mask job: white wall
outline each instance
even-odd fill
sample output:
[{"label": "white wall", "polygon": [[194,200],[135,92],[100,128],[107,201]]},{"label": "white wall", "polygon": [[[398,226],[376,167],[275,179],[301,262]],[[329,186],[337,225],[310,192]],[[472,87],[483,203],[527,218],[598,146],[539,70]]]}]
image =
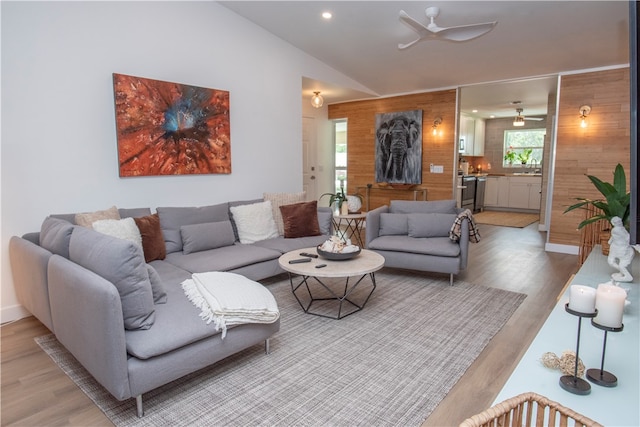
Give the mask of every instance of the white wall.
[{"label": "white wall", "polygon": [[[307,76],[359,89],[361,86],[214,2],[0,2],[2,41],[1,228],[1,315],[2,323],[25,315],[15,296],[8,259],[8,241],[11,236],[39,230],[41,222],[48,214],[98,210],[114,205],[121,207],[194,206],[262,196],[262,192],[297,191],[301,190],[301,77]],[[230,91],[232,174],[214,175],[118,178],[112,72]]]}]

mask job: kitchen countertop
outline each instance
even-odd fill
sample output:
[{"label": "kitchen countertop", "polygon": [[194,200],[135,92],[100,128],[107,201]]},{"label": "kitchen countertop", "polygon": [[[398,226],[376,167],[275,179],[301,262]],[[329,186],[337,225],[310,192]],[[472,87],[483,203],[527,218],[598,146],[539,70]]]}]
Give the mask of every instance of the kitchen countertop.
[{"label": "kitchen countertop", "polygon": [[534,177],[540,177],[543,175],[540,173],[531,173],[523,172],[519,173],[517,172],[515,173],[489,173],[488,176],[516,176],[520,177],[524,176],[525,177],[529,176]]},{"label": "kitchen countertop", "polygon": [[510,176],[523,177],[540,177],[543,175],[540,173],[514,172],[516,173],[481,173],[462,175],[457,176],[470,177],[488,177],[486,176],[492,177],[507,176],[512,177]]}]

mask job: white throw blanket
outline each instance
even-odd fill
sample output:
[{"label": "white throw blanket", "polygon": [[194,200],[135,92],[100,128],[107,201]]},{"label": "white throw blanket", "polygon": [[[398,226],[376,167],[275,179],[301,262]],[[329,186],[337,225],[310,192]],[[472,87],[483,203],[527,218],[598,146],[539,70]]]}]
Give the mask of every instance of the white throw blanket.
[{"label": "white throw blanket", "polygon": [[279,312],[277,304],[272,294],[262,285],[238,274],[222,272],[193,273],[191,278],[182,282],[182,287],[188,299],[201,310],[200,316],[208,324],[214,321],[217,330],[222,330],[222,339],[225,338],[228,326],[247,323],[272,323],[279,319]]}]

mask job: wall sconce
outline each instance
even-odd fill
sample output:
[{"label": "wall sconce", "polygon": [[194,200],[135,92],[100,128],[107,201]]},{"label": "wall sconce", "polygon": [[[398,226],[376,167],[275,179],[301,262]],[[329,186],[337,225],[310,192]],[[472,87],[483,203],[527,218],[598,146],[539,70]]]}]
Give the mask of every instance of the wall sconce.
[{"label": "wall sconce", "polygon": [[321,96],[319,91],[314,91],[314,94],[311,99],[311,103],[313,107],[318,108],[322,107],[323,103],[323,97]]},{"label": "wall sconce", "polygon": [[442,118],[440,117],[436,117],[433,123],[432,130],[433,135],[436,136],[437,134],[437,130],[438,126],[442,123]]},{"label": "wall sconce", "polygon": [[584,105],[580,107],[580,113],[581,125],[579,125],[583,128],[585,128],[588,126],[587,117],[590,113],[592,108],[588,105]]}]

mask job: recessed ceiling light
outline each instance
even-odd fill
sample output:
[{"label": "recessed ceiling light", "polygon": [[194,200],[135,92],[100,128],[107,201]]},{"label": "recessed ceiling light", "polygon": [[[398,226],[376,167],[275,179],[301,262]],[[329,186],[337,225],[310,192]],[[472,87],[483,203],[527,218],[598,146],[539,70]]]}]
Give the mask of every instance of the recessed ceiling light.
[{"label": "recessed ceiling light", "polygon": [[477,109],[473,109],[472,111],[473,113],[477,113],[479,111]]},{"label": "recessed ceiling light", "polygon": [[322,17],[327,20],[332,18],[332,13],[327,11],[326,11],[322,13]]}]

